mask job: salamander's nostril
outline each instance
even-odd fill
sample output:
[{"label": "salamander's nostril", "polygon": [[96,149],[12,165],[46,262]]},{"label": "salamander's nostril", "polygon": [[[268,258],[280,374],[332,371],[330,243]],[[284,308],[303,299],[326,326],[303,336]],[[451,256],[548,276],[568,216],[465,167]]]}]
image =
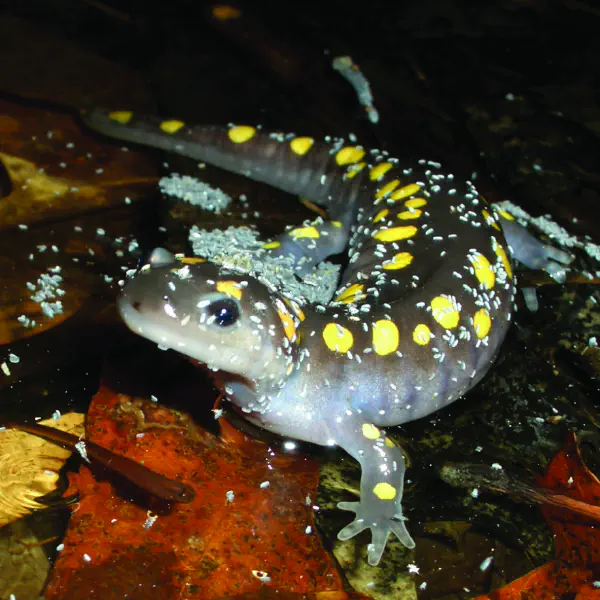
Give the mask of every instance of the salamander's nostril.
[{"label": "salamander's nostril", "polygon": [[133,301],[135,302],[132,302],[132,308],[137,311],[140,311],[141,309],[141,302],[137,301]]}]

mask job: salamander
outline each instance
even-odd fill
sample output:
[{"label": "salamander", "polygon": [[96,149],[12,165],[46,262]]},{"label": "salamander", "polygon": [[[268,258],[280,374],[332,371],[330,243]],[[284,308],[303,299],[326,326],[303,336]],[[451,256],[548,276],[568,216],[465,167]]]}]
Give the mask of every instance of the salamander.
[{"label": "salamander", "polygon": [[188,156],[304,197],[325,208],[330,219],[288,230],[266,245],[269,252],[292,257],[300,271],[344,250],[348,259],[335,296],[329,303],[306,304],[286,296],[264,280],[209,263],[183,264],[163,248],[154,250],[148,261],[125,286],[118,303],[121,316],[132,331],[221,372],[225,394],[251,421],[278,434],[322,445],[338,445],[361,464],[360,501],[340,502],[338,508],[356,513],[353,521],[338,533],[340,541],[369,529],[373,540],[367,549],[368,563],[378,565],[391,532],[409,549],[415,546],[402,511],[405,460],[402,450],[380,429],[425,417],[459,398],[480,381],[491,366],[510,325],[515,289],[512,259],[545,271],[561,282],[571,256],[535,239],[510,216],[491,208],[472,183],[443,170],[438,162],[423,160],[407,166],[387,154],[338,139],[317,140],[307,136],[265,132],[259,127],[231,124],[225,127],[191,126],[179,120],[161,120],[124,111],[110,112],[95,108],[83,117],[90,127],[106,135]]}]

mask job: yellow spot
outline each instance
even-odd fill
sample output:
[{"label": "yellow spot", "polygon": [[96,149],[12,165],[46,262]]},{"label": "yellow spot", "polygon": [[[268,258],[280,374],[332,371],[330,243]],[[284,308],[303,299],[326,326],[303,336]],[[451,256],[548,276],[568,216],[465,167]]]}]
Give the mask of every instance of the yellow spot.
[{"label": "yellow spot", "polygon": [[331,221],[331,225],[337,228],[341,228],[342,227],[342,223],[339,221]]},{"label": "yellow spot", "polygon": [[378,428],[372,424],[365,423],[362,427],[362,433],[364,437],[371,440],[377,440],[380,436],[380,432]]},{"label": "yellow spot", "polygon": [[365,151],[361,148],[357,147],[345,147],[338,151],[335,157],[337,164],[341,166],[359,162],[365,155]]},{"label": "yellow spot", "polygon": [[372,181],[377,181],[381,180],[384,175],[393,167],[392,163],[386,162],[382,162],[372,167],[370,170],[369,176]]},{"label": "yellow spot", "polygon": [[294,240],[306,238],[315,239],[319,239],[320,235],[319,231],[313,226],[308,226],[306,227],[302,227],[291,230],[288,233]]},{"label": "yellow spot", "polygon": [[487,210],[483,209],[482,214],[487,224],[493,227],[499,231],[501,231],[500,227],[493,216]]},{"label": "yellow spot", "polygon": [[390,438],[386,437],[384,443],[386,447],[391,448],[395,448],[396,446],[395,444]]},{"label": "yellow spot", "polygon": [[297,137],[290,141],[290,147],[293,152],[298,155],[303,155],[307,153],[314,144],[314,139],[310,137]]},{"label": "yellow spot", "polygon": [[373,223],[376,223],[384,219],[389,213],[389,209],[385,208],[387,209],[383,209],[377,213],[373,219]]},{"label": "yellow spot", "polygon": [[503,246],[494,240],[494,251],[501,260],[504,267],[509,278],[512,278],[513,274],[510,260]]},{"label": "yellow spot", "polygon": [[278,309],[277,313],[280,319],[286,336],[290,341],[294,341],[296,333],[296,326],[291,316],[286,312],[279,310]]},{"label": "yellow spot", "polygon": [[235,143],[243,143],[251,139],[256,133],[256,129],[251,126],[236,126],[228,129],[228,136],[231,141]]},{"label": "yellow spot", "polygon": [[393,486],[386,482],[380,482],[374,486],[373,490],[373,494],[381,500],[392,500],[396,497],[397,491]]},{"label": "yellow spot", "polygon": [[413,341],[417,344],[423,346],[427,345],[431,339],[431,331],[427,325],[421,323],[417,325],[413,331]]},{"label": "yellow spot", "polygon": [[347,170],[347,171],[345,175],[346,179],[351,179],[357,175],[357,174],[363,170],[367,163],[365,162],[361,162],[359,163],[350,165]]},{"label": "yellow spot", "polygon": [[407,208],[415,208],[413,209],[424,207],[427,203],[427,201],[423,198],[415,198],[407,200],[404,203]]},{"label": "yellow spot", "polygon": [[378,189],[375,195],[376,199],[380,199],[390,193],[399,185],[400,181],[396,179],[389,182],[384,186],[382,188]]},{"label": "yellow spot", "polygon": [[384,356],[396,351],[399,344],[399,332],[397,327],[392,321],[386,320],[379,320],[373,324],[373,348],[376,353],[381,356]]},{"label": "yellow spot", "polygon": [[299,321],[305,321],[305,315],[300,307],[297,302],[283,298],[283,301],[288,308],[293,311],[296,316],[301,320]]},{"label": "yellow spot", "polygon": [[336,297],[334,301],[341,302],[348,304],[357,302],[366,298],[366,294],[363,292],[365,287],[364,285],[355,283],[342,292]]},{"label": "yellow spot", "polygon": [[223,21],[238,18],[241,16],[241,11],[234,7],[226,5],[215,5],[212,10],[212,14],[215,19]]},{"label": "yellow spot", "polygon": [[417,193],[421,189],[419,185],[413,183],[403,187],[393,193],[389,198],[394,201],[402,199]]},{"label": "yellow spot", "polygon": [[401,226],[379,231],[372,236],[379,241],[388,242],[393,242],[413,237],[418,231],[416,227],[411,225],[412,226]]},{"label": "yellow spot", "polygon": [[415,219],[419,218],[422,214],[422,211],[417,209],[413,209],[411,210],[403,211],[397,214],[398,219],[403,220],[408,220]]},{"label": "yellow spot", "polygon": [[289,376],[292,372],[294,369],[294,364],[292,363],[290,363],[287,368],[286,371],[286,375]]},{"label": "yellow spot", "polygon": [[515,219],[511,214],[504,210],[497,210],[498,214],[505,219],[510,221],[514,221]]},{"label": "yellow spot", "polygon": [[460,316],[458,311],[455,306],[455,302],[452,297],[444,296],[436,296],[430,303],[433,318],[443,327],[447,329],[452,329],[458,326]]},{"label": "yellow spot", "polygon": [[495,274],[489,261],[484,255],[477,253],[477,254],[469,256],[469,259],[474,268],[476,278],[485,289],[493,289],[495,282]]},{"label": "yellow spot", "polygon": [[184,122],[176,120],[169,120],[163,121],[160,125],[160,129],[164,132],[169,134],[173,134],[180,130],[181,128],[185,126]]},{"label": "yellow spot", "polygon": [[240,287],[238,282],[234,281],[218,281],[216,284],[216,289],[220,292],[236,298],[239,300],[242,296],[242,291]]},{"label": "yellow spot", "polygon": [[412,263],[414,257],[411,253],[407,252],[400,252],[395,255],[391,260],[384,261],[382,265],[384,270],[398,270],[406,267]]},{"label": "yellow spot", "polygon": [[201,264],[207,262],[207,259],[202,258],[198,257],[182,257],[178,259],[184,264],[189,265]]},{"label": "yellow spot", "polygon": [[326,345],[332,351],[342,353],[346,353],[352,346],[354,341],[352,333],[347,329],[336,323],[331,322],[327,324],[323,330],[322,335]]},{"label": "yellow spot", "polygon": [[272,241],[264,244],[263,243],[263,248],[268,250],[271,249],[279,248],[281,245],[282,244],[278,241]]},{"label": "yellow spot", "polygon": [[475,313],[473,321],[475,332],[478,338],[481,339],[485,338],[488,334],[491,328],[492,323],[488,311],[484,308],[482,308]]},{"label": "yellow spot", "polygon": [[113,111],[107,115],[109,119],[117,122],[124,125],[128,123],[131,119],[133,117],[133,113],[130,111]]}]

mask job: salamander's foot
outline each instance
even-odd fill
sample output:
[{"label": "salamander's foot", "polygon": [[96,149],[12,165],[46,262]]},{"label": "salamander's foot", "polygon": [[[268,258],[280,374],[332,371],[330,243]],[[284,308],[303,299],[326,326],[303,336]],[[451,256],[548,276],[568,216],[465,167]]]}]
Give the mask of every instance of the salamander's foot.
[{"label": "salamander's foot", "polygon": [[366,529],[371,529],[372,540],[368,547],[368,562],[371,566],[375,566],[379,563],[389,537],[392,532],[396,535],[402,544],[408,548],[415,548],[415,543],[405,525],[405,520],[401,512],[388,515],[373,511],[381,505],[365,506],[359,502],[339,502],[338,509],[356,512],[356,519],[338,533],[338,540],[348,540]]}]

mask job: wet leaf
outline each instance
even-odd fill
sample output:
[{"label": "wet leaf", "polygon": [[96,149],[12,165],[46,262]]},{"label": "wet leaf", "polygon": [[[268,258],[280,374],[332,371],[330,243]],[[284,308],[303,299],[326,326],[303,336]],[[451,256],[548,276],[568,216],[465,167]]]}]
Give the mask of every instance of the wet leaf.
[{"label": "wet leaf", "polygon": [[35,599],[39,598],[50,568],[50,563],[39,541],[24,519],[0,528],[0,598],[7,598],[23,599],[28,598]]},{"label": "wet leaf", "polygon": [[69,493],[78,492],[80,496],[77,510],[72,515],[64,544],[45,593],[47,600],[89,597],[92,589],[105,600],[127,597],[178,599],[261,598],[267,589],[288,593],[293,597],[324,592],[343,593],[343,587],[334,560],[324,548],[315,527],[314,512],[310,498],[315,498],[319,466],[311,459],[274,452],[266,444],[241,435],[218,438],[197,426],[188,416],[147,400],[116,394],[104,386],[94,398],[88,414],[87,438],[172,479],[178,479],[193,486],[197,498],[190,504],[144,504],[128,490],[114,488],[109,482],[96,480],[85,465],[72,477]]},{"label": "wet leaf", "polygon": [[121,146],[104,144],[83,128],[75,114],[31,108],[0,99],[0,134],[2,138],[0,158],[10,183],[10,192],[0,202],[0,230],[53,220],[122,204],[126,195],[133,201],[140,198],[157,184],[151,159],[142,154],[122,150]]},{"label": "wet leaf", "polygon": [[[0,527],[17,520],[37,509],[42,509],[47,506],[38,502],[39,498],[55,490],[60,470],[72,453],[55,444],[24,432],[13,430],[0,431]],[[69,413],[56,420],[49,419],[40,423],[79,435],[83,433],[84,414]]]}]

